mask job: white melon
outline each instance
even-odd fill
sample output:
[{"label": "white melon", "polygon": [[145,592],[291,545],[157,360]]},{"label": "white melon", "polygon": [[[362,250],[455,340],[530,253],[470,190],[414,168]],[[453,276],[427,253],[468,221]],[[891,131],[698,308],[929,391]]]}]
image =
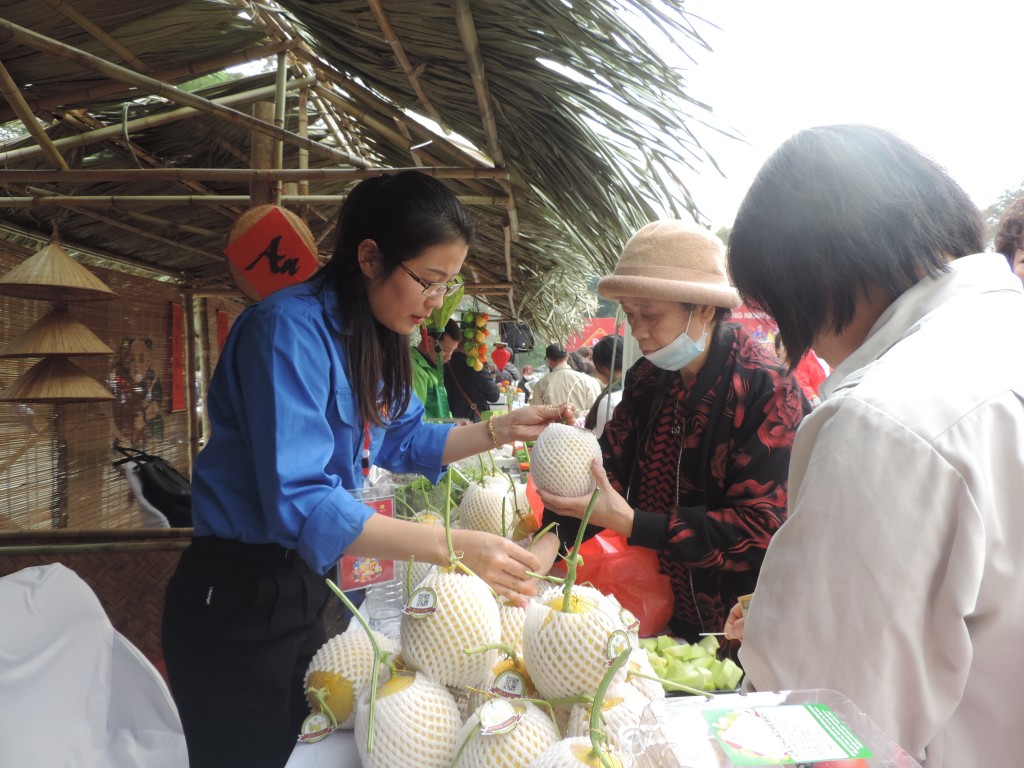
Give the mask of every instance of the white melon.
[{"label": "white melon", "polygon": [[602,460],[602,453],[596,437],[591,431],[570,425],[551,423],[539,434],[531,453],[531,474],[537,489],[562,496],[573,497],[591,494],[596,489],[591,467],[593,459]]},{"label": "white melon", "polygon": [[510,702],[498,700],[492,700],[479,706],[467,720],[457,740],[461,752],[454,768],[517,768],[530,762],[559,740],[559,735],[549,716],[537,706],[529,702]]},{"label": "white melon", "polygon": [[500,641],[501,629],[497,603],[485,582],[477,577],[442,569],[425,578],[410,597],[401,621],[401,645],[404,662],[412,669],[424,672],[442,685],[480,687],[486,682],[497,658],[496,651],[473,654],[463,653],[465,648],[495,644]]},{"label": "white melon", "polygon": [[[609,685],[602,703],[600,716],[607,740],[610,745],[621,752],[628,752],[631,746],[630,741],[638,726],[649,701],[641,692],[631,685],[623,683],[616,685]],[[589,705],[575,704],[572,708],[566,730],[566,737],[589,737],[591,709]]]},{"label": "white melon", "polygon": [[527,669],[541,696],[548,699],[580,695],[593,695],[611,663],[621,651],[639,646],[636,633],[628,630],[621,619],[619,607],[596,589],[577,585],[572,588],[569,612],[561,612],[562,596],[560,589],[546,592],[543,600],[535,599],[528,604],[523,633],[523,653]]},{"label": "white melon", "polygon": [[363,768],[449,768],[454,758],[457,747],[457,737],[462,723],[456,703],[446,688],[420,673],[396,675],[379,687],[376,703],[372,752],[367,752],[367,736],[369,728],[369,688],[364,689],[358,701],[355,728],[357,747]]},{"label": "white melon", "polygon": [[484,484],[471,482],[463,495],[460,505],[460,523],[463,528],[488,532],[505,537],[509,531],[513,530],[517,519],[514,513],[514,498],[510,500],[507,493],[509,483],[503,480],[499,483]]},{"label": "white melon", "polygon": [[[591,755],[592,745],[589,738],[577,737],[561,739],[550,747],[537,758],[527,764],[526,768],[574,768],[578,766],[585,766],[589,768],[603,768],[603,763]],[[605,749],[605,754],[609,759],[611,765],[617,768],[635,768],[637,761],[628,753],[624,754],[611,749]]]}]

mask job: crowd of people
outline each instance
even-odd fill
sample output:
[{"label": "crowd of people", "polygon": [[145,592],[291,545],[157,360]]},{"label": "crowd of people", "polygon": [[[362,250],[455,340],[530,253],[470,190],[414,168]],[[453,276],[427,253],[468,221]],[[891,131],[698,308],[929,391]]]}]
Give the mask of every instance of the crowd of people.
[{"label": "crowd of people", "polygon": [[[427,526],[376,516],[354,496],[371,464],[436,479],[448,462],[517,441],[532,440],[551,422],[577,418],[597,435],[603,457],[591,466],[599,491],[586,536],[607,528],[654,552],[673,589],[674,607],[666,632],[688,641],[722,629],[752,691],[826,687],[844,693],[926,768],[1013,765],[1024,750],[1024,733],[1014,726],[1024,708],[1024,683],[1014,654],[1024,634],[1024,515],[1024,363],[1006,342],[1006,331],[1024,324],[1024,198],[1007,209],[990,253],[978,209],[941,167],[895,135],[863,125],[810,128],[791,137],[766,161],[744,198],[727,245],[694,221],[660,220],[642,227],[625,243],[614,270],[597,283],[600,295],[619,304],[642,357],[624,371],[624,339],[614,335],[573,353],[557,342],[545,348],[545,373],[510,361],[500,370],[473,370],[459,350],[458,326],[422,335],[410,355],[408,339],[451,291],[474,238],[472,220],[444,184],[415,170],[366,180],[355,186],[340,210],[334,256],[317,275],[246,310],[233,325],[208,400],[213,433],[192,473],[195,538],[167,589],[164,652],[193,767],[244,759],[249,766],[284,765],[306,708],[299,683],[311,655],[323,641],[324,573],[344,553],[442,563],[445,552]],[[556,524],[525,549],[494,535],[453,531],[466,562],[503,597],[523,602],[575,536],[590,499],[542,494],[545,522]],[[764,345],[731,319],[741,301],[760,308],[778,324],[779,346]],[[522,389],[527,406],[488,415],[503,386]]]}]

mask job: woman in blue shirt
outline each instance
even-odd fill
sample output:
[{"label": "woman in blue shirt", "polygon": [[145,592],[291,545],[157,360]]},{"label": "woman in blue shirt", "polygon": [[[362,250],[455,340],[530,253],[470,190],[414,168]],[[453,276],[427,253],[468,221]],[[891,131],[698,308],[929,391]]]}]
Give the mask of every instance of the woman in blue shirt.
[{"label": "woman in blue shirt", "polygon": [[[407,337],[452,290],[475,233],[466,210],[442,183],[422,173],[411,171],[364,180],[353,189],[339,212],[338,241],[332,258],[310,281],[280,290],[242,313],[235,322],[211,383],[208,402],[212,436],[192,469],[195,537],[168,586],[162,638],[169,679],[184,727],[191,767],[235,765],[280,767],[286,763],[307,710],[301,680],[312,656],[326,639],[321,618],[330,595],[323,576],[344,554],[446,563],[445,538],[433,527],[377,515],[351,495],[371,464],[438,479],[445,464],[514,440],[534,440],[546,424],[564,416],[559,408],[523,408],[484,423],[459,426],[423,423],[423,406],[411,393],[412,373]],[[456,529],[451,534],[464,563],[502,595],[520,601],[536,592],[526,572],[541,567],[535,555],[499,536]]]}]

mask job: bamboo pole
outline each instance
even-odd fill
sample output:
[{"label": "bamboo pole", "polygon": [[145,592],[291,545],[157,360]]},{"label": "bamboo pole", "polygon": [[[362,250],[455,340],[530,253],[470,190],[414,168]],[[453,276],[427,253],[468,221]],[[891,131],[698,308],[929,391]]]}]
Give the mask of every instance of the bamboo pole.
[{"label": "bamboo pole", "polygon": [[189,475],[191,476],[192,464],[199,451],[200,425],[195,401],[196,397],[195,387],[196,381],[196,342],[195,302],[192,291],[186,287],[181,293],[184,312],[185,356],[185,372],[186,376],[185,389],[186,406],[188,410],[189,462]]},{"label": "bamboo pole", "polygon": [[[277,64],[273,122],[275,126],[281,129],[285,128],[286,101],[287,65],[287,55],[283,52],[278,54]],[[278,139],[274,141],[274,150],[271,168],[283,168],[283,142]],[[274,203],[279,206],[283,184],[279,182],[273,183]],[[308,136],[300,133],[301,138],[308,140]]]},{"label": "bamboo pole", "polygon": [[427,94],[423,84],[406,53],[402,44],[389,21],[387,15],[382,6],[380,0],[368,0],[369,6],[385,40],[391,48],[396,59],[405,74],[425,111],[442,129],[447,134],[452,132]]},{"label": "bamboo pole", "polygon": [[74,63],[112,78],[138,87],[147,92],[215,116],[229,122],[241,124],[270,136],[281,139],[295,146],[305,146],[313,153],[360,167],[366,167],[366,162],[349,154],[315,142],[258,120],[242,112],[214,103],[209,100],[171,85],[105,61],[86,52],[39,34],[0,17],[0,40],[9,39],[15,42]]},{"label": "bamboo pole", "polygon": [[[187,244],[181,243],[157,234],[148,230],[125,223],[91,210],[78,210],[77,213],[109,225],[113,227],[162,244],[167,245],[175,249],[194,253],[212,261],[225,261],[226,257]],[[28,187],[25,191],[29,194],[50,198],[57,194],[48,190],[44,190]]]},{"label": "bamboo pole", "polygon": [[[0,208],[40,208],[81,206],[86,207],[124,207],[128,208],[205,205],[249,205],[250,197],[246,195],[227,195],[133,196],[127,195],[63,196],[59,195],[35,197],[0,197]],[[347,195],[282,195],[282,204],[337,205],[344,201]],[[463,195],[457,197],[464,205],[485,206],[507,206],[507,198],[503,196]]]},{"label": "bamboo pole", "polygon": [[152,74],[152,69],[131,50],[125,46],[83,14],[64,0],[46,0],[52,7],[65,16],[138,71],[147,74]]},{"label": "bamboo pole", "polygon": [[[253,131],[250,140],[250,152],[251,164],[254,169],[271,169],[275,167],[274,163],[275,143],[273,139],[264,134]],[[274,180],[254,179],[249,182],[249,206],[255,206],[273,203],[280,204],[280,194],[277,189],[278,185]],[[253,116],[262,121],[274,122],[275,108],[273,103],[261,101],[252,105]]]},{"label": "bamboo pole", "polygon": [[469,0],[454,0],[455,19],[468,61],[470,73],[488,144],[488,149],[495,165],[499,166],[504,164],[501,147],[499,142],[491,95],[489,89],[478,38],[470,6]]},{"label": "bamboo pole", "polygon": [[[86,145],[122,136],[125,132],[132,132],[167,124],[194,116],[200,111],[192,107],[183,107],[177,109],[132,120],[122,125],[108,126],[75,136],[54,140],[53,145],[59,149],[64,149]],[[215,104],[226,105],[244,103],[273,94],[276,86],[269,86],[212,100]],[[38,147],[28,147],[0,152],[0,163],[7,163],[41,154],[42,149]],[[302,87],[316,81],[314,77],[290,82],[287,88],[292,89]]]},{"label": "bamboo pole", "polygon": [[[176,550],[183,550],[189,548],[190,542],[183,541],[179,542],[121,542],[103,543],[42,545],[0,546],[0,557],[20,555],[57,555],[71,553],[136,552]],[[177,532],[190,531],[193,529],[170,529]]]},{"label": "bamboo pole", "polygon": [[415,170],[438,179],[460,179],[502,180],[508,178],[507,170],[494,168],[434,166],[384,167],[353,169],[326,168],[268,169],[236,168],[175,168],[74,170],[0,169],[0,184],[13,182],[74,184],[97,181],[123,183],[150,183],[156,181],[187,181],[246,182],[254,180],[300,181],[304,180],[344,182],[355,181],[386,174],[394,174],[410,170]]},{"label": "bamboo pole", "polygon": [[[127,155],[137,166],[161,167],[165,165],[162,159],[129,138],[126,130],[122,130],[122,135],[108,140],[120,155]],[[65,112],[63,118],[77,130],[84,130],[78,126],[86,126],[90,129],[101,130],[108,127],[85,110],[81,108],[73,113]],[[203,184],[190,180],[184,180],[177,183],[191,193],[202,194],[215,194],[215,191]],[[217,211],[233,221],[242,211],[228,207],[217,207]]]},{"label": "bamboo pole", "polygon": [[36,141],[40,151],[44,153],[53,164],[62,170],[68,170],[68,165],[46,133],[39,124],[6,67],[0,62],[0,92],[7,100],[25,127]]},{"label": "bamboo pole", "polygon": [[[284,50],[288,50],[301,44],[300,39],[292,39],[228,54],[211,57],[198,61],[180,65],[152,74],[156,79],[168,82],[180,81],[187,78],[199,76],[248,62],[261,60]],[[133,89],[120,82],[109,82],[87,88],[67,91],[36,99],[27,97],[27,101],[34,111],[43,111],[70,103],[98,101],[118,94],[127,94]],[[0,123],[7,122],[14,114],[9,110],[0,106]]]}]

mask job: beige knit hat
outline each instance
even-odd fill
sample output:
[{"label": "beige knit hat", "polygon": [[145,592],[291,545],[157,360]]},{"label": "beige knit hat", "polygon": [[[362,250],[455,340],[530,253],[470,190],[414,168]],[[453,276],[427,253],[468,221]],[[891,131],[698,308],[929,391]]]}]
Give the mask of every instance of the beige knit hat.
[{"label": "beige knit hat", "polygon": [[725,250],[720,239],[696,223],[677,220],[660,220],[647,225],[638,231],[626,244],[612,274],[601,279],[598,284],[598,293],[605,298],[618,301],[628,298],[652,299],[731,308],[736,308],[742,303],[739,295],[729,282],[726,271]]}]

